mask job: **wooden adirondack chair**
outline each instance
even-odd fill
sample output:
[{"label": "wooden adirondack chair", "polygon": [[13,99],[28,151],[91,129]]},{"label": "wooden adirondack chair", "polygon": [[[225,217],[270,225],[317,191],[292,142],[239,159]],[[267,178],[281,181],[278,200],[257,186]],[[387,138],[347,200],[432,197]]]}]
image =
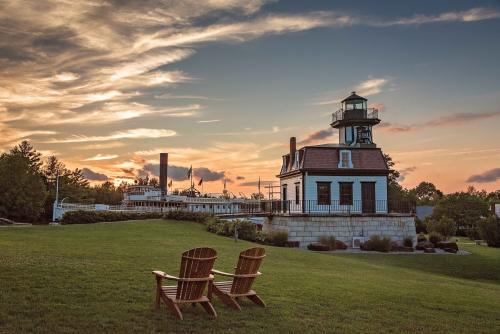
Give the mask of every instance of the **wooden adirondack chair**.
[{"label": "wooden adirondack chair", "polygon": [[241,308],[237,301],[238,297],[246,297],[259,306],[265,307],[264,301],[251,288],[254,281],[261,274],[258,270],[265,255],[265,249],[261,247],[256,247],[244,251],[240,253],[238,263],[233,274],[228,273],[217,270],[212,270],[213,274],[232,277],[232,281],[216,282],[212,281],[209,283],[208,298],[212,301],[212,294],[214,294],[220,298],[225,304],[237,310],[241,311]]},{"label": "wooden adirondack chair", "polygon": [[[169,309],[177,318],[182,320],[183,317],[178,305],[185,303],[190,303],[194,306],[199,302],[208,314],[212,315],[215,318],[217,314],[210,301],[203,293],[208,282],[212,281],[214,277],[211,272],[217,253],[213,248],[194,248],[183,253],[182,257],[179,277],[172,276],[160,271],[152,271],[156,278],[157,285],[156,292],[156,300],[155,305],[158,310],[162,299]],[[162,286],[162,279],[178,281],[176,286]]]}]

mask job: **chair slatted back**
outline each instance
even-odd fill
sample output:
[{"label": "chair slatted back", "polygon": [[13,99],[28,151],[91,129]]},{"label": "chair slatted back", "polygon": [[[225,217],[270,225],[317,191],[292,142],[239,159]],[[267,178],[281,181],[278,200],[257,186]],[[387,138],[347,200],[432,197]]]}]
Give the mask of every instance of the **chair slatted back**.
[{"label": "chair slatted back", "polygon": [[[217,252],[211,248],[194,248],[183,253],[182,256],[179,278],[207,278],[210,276],[215,260],[217,257]],[[179,281],[177,287],[176,299],[181,300],[195,300],[201,298],[209,280],[205,280],[203,281],[190,281],[186,282]]]},{"label": "chair slatted back", "polygon": [[[263,259],[265,256],[265,249],[261,247],[256,247],[254,248],[248,249],[240,253],[238,262],[237,266],[235,270],[235,275],[250,275],[257,274]],[[253,283],[256,277],[235,277],[232,284],[230,293],[235,294],[244,294],[250,291]]]}]

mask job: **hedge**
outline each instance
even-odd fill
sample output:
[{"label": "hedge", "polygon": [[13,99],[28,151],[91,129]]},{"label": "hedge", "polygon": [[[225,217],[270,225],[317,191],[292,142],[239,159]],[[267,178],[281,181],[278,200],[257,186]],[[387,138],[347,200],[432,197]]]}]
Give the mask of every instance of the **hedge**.
[{"label": "hedge", "polygon": [[89,224],[103,222],[107,222],[131,220],[156,219],[187,220],[206,224],[215,217],[211,214],[181,211],[171,211],[166,213],[156,212],[138,212],[116,211],[88,211],[80,210],[78,211],[71,211],[64,214],[61,221],[62,224]]}]

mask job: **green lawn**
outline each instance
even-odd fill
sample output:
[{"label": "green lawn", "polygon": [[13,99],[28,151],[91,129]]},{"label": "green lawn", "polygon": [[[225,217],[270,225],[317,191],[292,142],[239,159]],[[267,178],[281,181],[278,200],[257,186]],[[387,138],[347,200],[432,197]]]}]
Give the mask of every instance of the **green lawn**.
[{"label": "green lawn", "polygon": [[500,333],[500,250],[463,243],[463,248],[474,253],[469,256],[441,255],[323,254],[293,249],[267,247],[267,256],[261,269],[264,275],[256,281],[255,288],[269,306],[264,310],[244,301],[241,314],[216,301],[214,305],[220,317],[212,321],[200,307],[184,306],[184,321],[177,321],[164,308],[159,312],[153,311],[154,281],[151,269],[159,269],[176,275],[179,269],[180,255],[184,250],[199,246],[215,247],[219,254],[215,268],[228,271],[233,267],[240,251],[253,245],[247,242],[238,242],[206,232],[203,226],[195,223],[153,220],[148,221],[65,226],[0,227],[0,333],[44,333],[77,332],[81,333],[122,332],[173,332],[282,333],[325,332],[346,333]]}]

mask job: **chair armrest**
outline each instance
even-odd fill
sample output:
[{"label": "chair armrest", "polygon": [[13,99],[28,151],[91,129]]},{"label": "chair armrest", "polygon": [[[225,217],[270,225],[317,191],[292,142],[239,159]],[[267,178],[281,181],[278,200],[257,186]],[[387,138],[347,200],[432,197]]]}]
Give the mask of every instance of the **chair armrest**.
[{"label": "chair armrest", "polygon": [[213,280],[214,276],[213,275],[209,275],[209,277],[197,278],[180,278],[175,276],[169,275],[161,271],[153,271],[152,273],[156,275],[157,278],[164,279],[162,278],[176,281],[189,282],[208,281]]},{"label": "chair armrest", "polygon": [[181,280],[180,278],[170,275],[169,275],[162,271],[153,271],[152,273],[158,278],[164,279],[168,279],[177,281]]},{"label": "chair armrest", "polygon": [[254,274],[235,274],[234,277],[239,278],[248,278],[257,277],[263,274],[260,272],[258,272]]},{"label": "chair armrest", "polygon": [[235,275],[230,273],[225,272],[213,269],[211,272],[213,273],[211,274],[223,275],[221,276],[235,277]]}]

